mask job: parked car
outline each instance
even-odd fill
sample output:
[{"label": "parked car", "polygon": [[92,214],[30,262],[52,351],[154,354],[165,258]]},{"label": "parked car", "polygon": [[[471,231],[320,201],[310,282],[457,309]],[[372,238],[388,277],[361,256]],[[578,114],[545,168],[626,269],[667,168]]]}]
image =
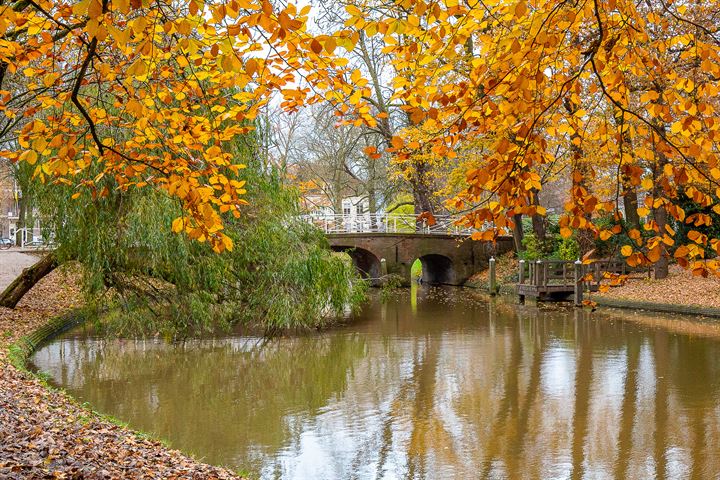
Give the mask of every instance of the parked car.
[{"label": "parked car", "polygon": [[0,249],[10,249],[14,244],[14,243],[11,239],[3,237],[0,237]]},{"label": "parked car", "polygon": [[32,240],[34,241],[26,242],[24,245],[25,248],[29,248],[40,249],[45,248],[47,247],[44,241],[42,240]]}]

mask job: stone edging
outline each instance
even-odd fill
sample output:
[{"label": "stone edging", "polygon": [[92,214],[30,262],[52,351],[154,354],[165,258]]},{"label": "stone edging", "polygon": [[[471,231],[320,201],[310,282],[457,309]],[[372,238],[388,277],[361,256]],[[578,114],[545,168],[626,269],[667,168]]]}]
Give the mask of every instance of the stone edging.
[{"label": "stone edging", "polygon": [[22,337],[7,347],[10,354],[10,359],[16,367],[23,370],[27,370],[27,361],[32,354],[42,345],[56,336],[84,322],[86,318],[78,309],[76,309],[53,319],[34,331]]},{"label": "stone edging", "polygon": [[668,304],[640,301],[594,296],[590,299],[601,306],[608,307],[630,309],[639,309],[658,312],[691,315],[698,315],[710,317],[720,317],[720,309],[711,307],[706,307],[691,305]]},{"label": "stone edging", "polygon": [[[592,295],[589,299],[595,302],[600,306],[606,307],[652,311],[656,312],[703,316],[720,318],[720,308],[706,307],[694,305],[667,304],[642,301],[637,301],[626,299],[619,299]],[[498,286],[498,294],[507,295],[516,295],[516,289],[514,285],[510,284],[502,284]],[[486,282],[479,282],[475,284],[471,283],[464,285],[464,286],[481,290],[490,293]]]}]

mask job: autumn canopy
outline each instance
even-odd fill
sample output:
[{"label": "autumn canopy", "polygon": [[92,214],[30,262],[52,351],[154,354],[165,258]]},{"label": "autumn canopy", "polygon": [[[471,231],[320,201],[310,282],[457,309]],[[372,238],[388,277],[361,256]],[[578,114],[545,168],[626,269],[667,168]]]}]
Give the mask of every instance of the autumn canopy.
[{"label": "autumn canopy", "polygon": [[[537,200],[547,178],[565,177],[570,193],[559,223],[563,237],[578,231],[603,240],[622,234],[632,240],[619,251],[632,264],[667,261],[670,256],[700,274],[718,270],[718,262],[705,256],[720,249],[719,239],[705,233],[720,210],[718,83],[720,76],[720,9],[716,1],[687,3],[666,0],[514,1],[350,1],[345,6],[345,24],[335,32],[317,35],[308,23],[310,8],[263,1],[169,2],[89,0],[60,2],[21,0],[1,6],[0,80],[4,120],[5,156],[37,166],[38,178],[77,186],[78,201],[92,201],[105,193],[79,171],[114,177],[119,189],[158,187],[179,200],[185,214],[174,221],[173,230],[210,243],[219,251],[233,246],[223,232],[222,215],[241,213],[245,186],[238,175],[241,166],[225,150],[226,143],[249,130],[259,112],[272,96],[288,111],[321,100],[333,105],[341,122],[373,126],[384,116],[373,102],[362,71],[348,69],[346,56],[361,38],[380,38],[392,64],[391,101],[406,113],[406,125],[384,145],[398,162],[426,162],[429,154],[463,168],[464,183],[447,204],[449,209],[466,214],[465,222],[478,228],[492,227],[474,236],[485,239],[514,230],[521,215],[536,217],[546,213]],[[688,226],[681,243],[673,225]],[[613,219],[600,227],[594,219],[601,217]]]}]

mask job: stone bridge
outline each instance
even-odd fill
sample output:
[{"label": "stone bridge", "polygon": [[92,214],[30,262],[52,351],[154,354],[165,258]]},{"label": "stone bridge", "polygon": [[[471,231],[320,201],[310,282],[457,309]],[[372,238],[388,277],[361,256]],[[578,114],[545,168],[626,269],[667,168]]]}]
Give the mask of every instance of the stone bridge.
[{"label": "stone bridge", "polygon": [[[350,255],[356,267],[365,278],[378,279],[386,273],[399,275],[404,286],[411,283],[411,266],[418,258],[422,264],[422,282],[434,284],[462,285],[475,273],[487,268],[489,258],[513,250],[512,237],[499,237],[495,243],[484,241],[473,241],[466,235],[443,234],[433,233],[426,234],[414,232],[402,233],[356,232],[326,233],[331,248],[335,251],[344,251]],[[376,280],[375,285],[381,283]]]}]

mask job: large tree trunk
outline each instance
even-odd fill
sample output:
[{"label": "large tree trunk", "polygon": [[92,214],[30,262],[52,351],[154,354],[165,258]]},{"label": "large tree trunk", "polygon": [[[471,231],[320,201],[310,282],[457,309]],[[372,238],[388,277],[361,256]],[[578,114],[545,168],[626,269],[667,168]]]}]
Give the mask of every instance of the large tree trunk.
[{"label": "large tree trunk", "polygon": [[[546,235],[546,227],[545,216],[536,213],[531,216],[532,223],[533,233],[535,237],[539,242],[544,243]],[[540,206],[539,197],[539,193],[537,189],[531,189],[530,195],[531,205]]]},{"label": "large tree trunk", "polygon": [[14,308],[28,291],[39,281],[57,267],[57,260],[54,253],[49,253],[34,265],[25,269],[0,295],[0,306],[10,308]]},{"label": "large tree trunk", "polygon": [[638,207],[637,192],[636,188],[623,178],[625,185],[623,193],[623,204],[625,212],[625,217],[629,228],[640,230],[640,219],[637,211]]},{"label": "large tree trunk", "polygon": [[626,151],[631,159],[631,166],[635,161],[632,140],[629,129],[624,129],[625,123],[623,113],[616,110],[613,117],[616,125],[620,130],[622,143],[619,162],[621,169],[621,188],[624,212],[626,221],[628,228],[640,230],[640,220],[638,212],[637,188],[633,185],[631,177],[628,173],[626,166],[623,162],[622,154]]},{"label": "large tree trunk", "polygon": [[522,218],[522,214],[513,214],[513,223],[514,223],[512,235],[515,249],[518,254],[524,250],[523,241],[523,233]]},{"label": "large tree trunk", "polygon": [[[655,163],[653,166],[653,175],[654,181],[652,197],[654,202],[662,193],[661,189],[657,184],[657,180],[663,173],[665,164],[667,164],[668,160],[664,152],[658,148],[657,144],[654,144],[654,149]],[[668,213],[663,203],[656,208],[653,208],[653,217],[657,225],[658,233],[661,237],[667,233],[666,228],[668,221]],[[663,279],[667,277],[669,273],[669,257],[663,245],[663,252],[659,259],[655,264],[654,269],[654,273],[655,279]],[[665,124],[655,123],[658,130],[664,134],[667,128]],[[662,88],[656,88],[657,93],[662,97]]]}]

